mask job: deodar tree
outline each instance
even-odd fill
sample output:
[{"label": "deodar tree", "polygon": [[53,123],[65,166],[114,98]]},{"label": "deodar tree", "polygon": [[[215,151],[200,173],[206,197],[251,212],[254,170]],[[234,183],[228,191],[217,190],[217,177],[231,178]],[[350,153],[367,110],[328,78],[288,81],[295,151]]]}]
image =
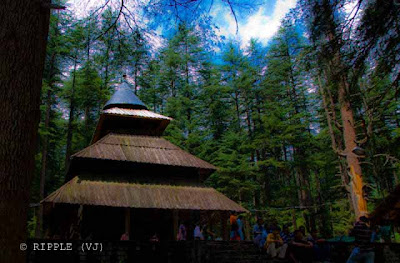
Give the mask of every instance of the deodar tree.
[{"label": "deodar tree", "polygon": [[0,100],[2,104],[2,109],[0,115],[0,196],[0,261],[5,262],[24,262],[24,254],[20,249],[20,243],[26,241],[26,226],[30,187],[34,169],[34,157],[40,113],[39,108],[42,79],[45,57],[47,35],[49,27],[50,1],[10,0],[1,2],[0,13]]},{"label": "deodar tree", "polygon": [[356,121],[354,113],[355,107],[350,100],[352,90],[350,80],[350,69],[344,60],[343,48],[344,42],[343,35],[341,30],[342,22],[339,18],[339,12],[338,7],[340,1],[327,1],[305,1],[303,6],[309,20],[309,29],[311,34],[311,38],[317,50],[318,63],[325,75],[331,93],[335,95],[340,109],[340,115],[341,123],[339,128],[344,142],[344,148],[340,155],[346,159],[348,172],[350,179],[350,184],[349,189],[354,210],[356,217],[367,213],[367,205],[363,191],[365,190],[363,179],[362,170],[359,157],[353,151],[357,145],[357,140]]}]

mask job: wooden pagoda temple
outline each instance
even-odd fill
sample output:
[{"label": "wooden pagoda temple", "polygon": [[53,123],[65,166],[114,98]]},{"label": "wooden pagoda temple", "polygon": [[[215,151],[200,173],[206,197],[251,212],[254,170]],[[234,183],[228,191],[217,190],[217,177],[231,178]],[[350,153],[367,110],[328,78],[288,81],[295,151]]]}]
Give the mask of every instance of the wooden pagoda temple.
[{"label": "wooden pagoda temple", "polygon": [[129,233],[129,240],[147,240],[156,233],[163,240],[175,240],[179,222],[186,222],[188,237],[193,233],[192,228],[195,223],[207,224],[221,239],[228,239],[227,222],[229,211],[246,212],[247,210],[214,189],[205,187],[204,182],[212,172],[216,170],[215,166],[188,153],[161,137],[172,118],[149,111],[145,105],[134,93],[127,82],[123,81],[117,88],[115,93],[103,108],[91,145],[72,156],[67,176],[67,182],[41,202],[44,207],[44,224],[46,237],[57,237],[67,239],[80,239],[91,238],[96,239],[119,240],[123,233]]}]

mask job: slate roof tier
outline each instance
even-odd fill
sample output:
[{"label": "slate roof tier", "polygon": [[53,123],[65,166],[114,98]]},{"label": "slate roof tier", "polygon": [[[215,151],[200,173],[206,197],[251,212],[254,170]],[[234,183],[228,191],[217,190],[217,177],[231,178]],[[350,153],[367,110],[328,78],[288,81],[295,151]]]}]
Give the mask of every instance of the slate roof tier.
[{"label": "slate roof tier", "polygon": [[144,135],[161,136],[172,119],[172,118],[144,109],[129,109],[114,107],[102,111],[101,115],[92,140],[92,143],[94,143],[110,132],[119,133],[129,133],[139,135]]},{"label": "slate roof tier", "polygon": [[161,137],[151,136],[142,136],[132,135],[114,134],[110,133],[101,139],[93,144],[72,156],[72,158],[84,158],[108,160],[150,164],[186,167],[196,168],[201,169],[216,170],[216,167],[209,163],[185,151],[171,143]]},{"label": "slate roof tier", "polygon": [[172,118],[144,109],[126,109],[115,107],[114,108],[110,108],[102,111],[103,114],[113,115],[126,116],[131,116],[139,118],[151,119],[164,120],[172,121]]},{"label": "slate roof tier", "polygon": [[111,98],[105,105],[103,109],[105,110],[111,108],[116,107],[134,109],[147,109],[146,105],[137,97],[126,81],[124,81],[120,84],[119,84],[118,88]]},{"label": "slate roof tier", "polygon": [[244,208],[212,188],[184,186],[160,185],[148,185],[118,182],[108,182],[102,181],[82,180],[77,176],[44,199],[41,203],[58,203],[88,205],[120,207],[166,209],[191,210],[233,211],[242,212],[248,212]]}]

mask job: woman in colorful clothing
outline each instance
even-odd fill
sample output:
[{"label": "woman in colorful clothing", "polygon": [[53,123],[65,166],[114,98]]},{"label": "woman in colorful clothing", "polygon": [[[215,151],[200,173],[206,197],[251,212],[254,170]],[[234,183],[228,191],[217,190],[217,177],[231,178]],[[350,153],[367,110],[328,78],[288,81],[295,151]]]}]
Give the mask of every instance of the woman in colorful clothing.
[{"label": "woman in colorful clothing", "polygon": [[238,221],[237,223],[238,218],[236,212],[232,212],[230,218],[231,231],[230,234],[230,240],[235,240],[240,241],[240,237],[238,231]]}]

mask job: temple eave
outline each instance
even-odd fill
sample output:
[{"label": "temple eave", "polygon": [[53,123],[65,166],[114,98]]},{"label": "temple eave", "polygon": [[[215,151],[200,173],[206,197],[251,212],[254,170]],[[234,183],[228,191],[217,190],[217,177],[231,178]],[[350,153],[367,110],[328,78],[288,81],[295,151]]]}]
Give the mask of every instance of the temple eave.
[{"label": "temple eave", "polygon": [[144,184],[82,180],[77,175],[61,188],[54,192],[42,201],[42,203],[51,203],[55,204],[59,203],[98,206],[140,208],[177,210],[231,211],[244,212],[248,211],[213,188],[186,186]]}]

